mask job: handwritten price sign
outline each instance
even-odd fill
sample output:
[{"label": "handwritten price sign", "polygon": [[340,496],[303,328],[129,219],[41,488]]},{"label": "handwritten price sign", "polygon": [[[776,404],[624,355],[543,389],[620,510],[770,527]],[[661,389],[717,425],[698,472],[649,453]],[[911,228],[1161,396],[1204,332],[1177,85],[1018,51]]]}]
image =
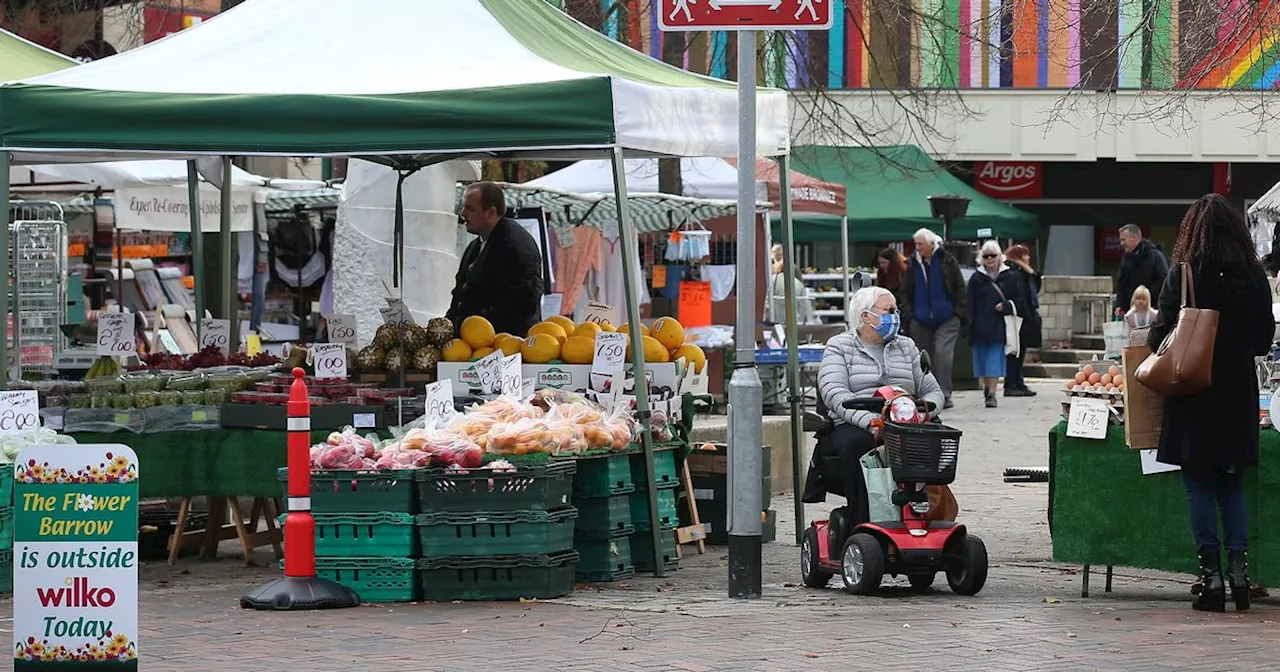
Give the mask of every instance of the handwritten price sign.
[{"label": "handwritten price sign", "polygon": [[224,355],[229,354],[230,336],[230,321],[226,319],[205,318],[201,322],[200,350],[210,347],[217,347]]},{"label": "handwritten price sign", "polygon": [[501,390],[503,357],[502,351],[498,350],[478,360],[474,366],[482,393],[487,394],[497,393]]},{"label": "handwritten price sign", "polygon": [[0,433],[34,429],[40,427],[40,420],[37,391],[31,390],[21,390],[0,392]]},{"label": "handwritten price sign", "polygon": [[588,303],[584,321],[599,324],[609,323],[616,324],[615,319],[615,311],[613,307],[607,304],[592,301]]},{"label": "handwritten price sign", "polygon": [[136,353],[134,316],[128,313],[100,313],[98,320],[97,354],[101,356],[128,356]]},{"label": "handwritten price sign", "polygon": [[516,353],[508,357],[505,357],[502,362],[502,375],[500,387],[501,395],[520,396],[523,388],[522,377],[522,357],[520,353]]},{"label": "handwritten price sign", "polygon": [[384,323],[391,324],[411,324],[415,323],[410,311],[404,303],[402,299],[396,298],[387,298],[387,307],[380,309]]},{"label": "handwritten price sign", "polygon": [[1110,413],[1109,405],[1105,400],[1081,397],[1072,397],[1068,421],[1067,436],[1075,438],[1098,439],[1106,439]]},{"label": "handwritten price sign", "polygon": [[601,332],[596,335],[592,366],[592,372],[609,374],[623,369],[628,342],[626,334],[606,332]]},{"label": "handwritten price sign", "polygon": [[445,379],[426,386],[425,393],[425,419],[426,427],[430,428],[438,426],[452,417],[456,412],[454,401],[452,379]]},{"label": "handwritten price sign", "polygon": [[354,348],[357,343],[357,331],[355,318],[351,315],[331,315],[326,318],[328,335],[328,342],[333,343],[340,343]]},{"label": "handwritten price sign", "polygon": [[312,344],[311,349],[316,379],[346,379],[348,375],[347,366],[346,346],[340,343],[327,343],[323,344]]}]

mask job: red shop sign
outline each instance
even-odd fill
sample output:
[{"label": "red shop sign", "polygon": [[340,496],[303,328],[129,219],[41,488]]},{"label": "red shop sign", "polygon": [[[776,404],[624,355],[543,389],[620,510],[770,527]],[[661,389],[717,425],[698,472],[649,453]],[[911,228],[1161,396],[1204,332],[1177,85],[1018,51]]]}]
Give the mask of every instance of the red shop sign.
[{"label": "red shop sign", "polygon": [[980,192],[991,197],[1003,199],[1016,199],[1039,198],[1043,197],[1043,168],[1040,162],[1018,162],[980,161],[975,163],[973,169],[975,177],[974,186]]},{"label": "red shop sign", "polygon": [[[1095,231],[1097,246],[1097,254],[1100,261],[1107,262],[1118,262],[1122,260],[1124,255],[1124,250],[1120,242],[1118,230],[1120,226],[1096,226]],[[1143,238],[1149,237],[1149,229],[1142,227]]]}]

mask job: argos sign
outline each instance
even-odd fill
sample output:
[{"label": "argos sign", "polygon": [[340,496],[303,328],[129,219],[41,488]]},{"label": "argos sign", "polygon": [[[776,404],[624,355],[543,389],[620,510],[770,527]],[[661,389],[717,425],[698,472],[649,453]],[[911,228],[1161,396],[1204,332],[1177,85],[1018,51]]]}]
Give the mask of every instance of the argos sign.
[{"label": "argos sign", "polygon": [[974,185],[979,192],[995,198],[1012,199],[1039,198],[1043,196],[1043,165],[1037,162],[1011,162],[983,161],[974,163],[973,171],[975,176]]}]

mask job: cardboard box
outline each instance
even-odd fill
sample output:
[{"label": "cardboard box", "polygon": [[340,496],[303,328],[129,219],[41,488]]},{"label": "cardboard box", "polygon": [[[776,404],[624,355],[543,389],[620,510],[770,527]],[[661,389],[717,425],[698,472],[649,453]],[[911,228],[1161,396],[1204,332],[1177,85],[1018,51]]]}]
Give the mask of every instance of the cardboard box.
[{"label": "cardboard box", "polygon": [[1124,401],[1125,413],[1125,435],[1126,443],[1130,449],[1143,449],[1158,448],[1161,436],[1164,412],[1164,398],[1138,382],[1135,374],[1137,369],[1152,352],[1147,345],[1126,347],[1122,355],[1125,383]]},{"label": "cardboard box", "polygon": [[[534,379],[535,389],[552,388],[582,393],[591,390],[591,365],[544,364],[546,365],[522,365],[522,375],[525,380]],[[452,379],[455,395],[469,394],[480,395],[479,381],[472,362],[459,363],[449,362],[439,362],[437,372],[438,380]],[[650,396],[671,397],[677,392],[679,384],[675,363],[652,363],[646,365]],[[627,380],[634,379],[628,367]]]}]

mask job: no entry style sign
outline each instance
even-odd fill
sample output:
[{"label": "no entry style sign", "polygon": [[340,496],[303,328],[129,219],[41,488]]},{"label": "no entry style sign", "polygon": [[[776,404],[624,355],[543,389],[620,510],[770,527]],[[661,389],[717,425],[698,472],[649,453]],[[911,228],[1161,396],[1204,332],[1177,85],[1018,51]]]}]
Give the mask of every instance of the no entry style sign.
[{"label": "no entry style sign", "polygon": [[831,28],[833,21],[832,0],[660,0],[660,28],[666,31],[737,30],[823,30]]}]

